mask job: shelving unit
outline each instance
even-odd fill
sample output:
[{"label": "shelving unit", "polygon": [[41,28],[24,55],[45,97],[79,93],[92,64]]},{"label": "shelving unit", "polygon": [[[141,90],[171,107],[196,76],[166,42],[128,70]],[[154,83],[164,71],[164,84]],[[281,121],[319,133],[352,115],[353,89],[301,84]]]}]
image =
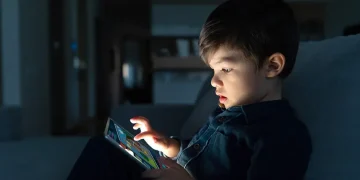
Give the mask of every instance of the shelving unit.
[{"label": "shelving unit", "polygon": [[[150,38],[152,59],[153,71],[179,71],[177,70],[186,71],[198,71],[209,70],[209,68],[202,60],[197,54],[197,48],[192,41],[196,41],[198,37],[169,36],[153,36]],[[185,49],[188,55],[184,56],[184,55],[180,56],[179,50],[180,52],[185,47],[179,47],[177,43],[178,40],[182,40],[186,44]]]},{"label": "shelving unit", "polygon": [[154,71],[171,70],[208,70],[209,68],[201,59],[200,57],[196,56],[190,56],[186,57],[154,57],[152,58],[153,64],[153,69]]}]

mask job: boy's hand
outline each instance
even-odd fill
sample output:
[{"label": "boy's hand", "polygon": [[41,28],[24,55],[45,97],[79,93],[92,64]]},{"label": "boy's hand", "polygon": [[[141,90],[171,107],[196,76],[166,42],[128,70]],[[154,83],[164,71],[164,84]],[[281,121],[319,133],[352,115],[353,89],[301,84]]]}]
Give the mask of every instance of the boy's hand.
[{"label": "boy's hand", "polygon": [[157,169],[145,171],[142,175],[142,177],[146,179],[163,180],[194,180],[186,170],[181,166],[174,161],[168,158],[160,157],[160,158],[159,162],[167,166],[169,168],[163,169]]},{"label": "boy's hand", "polygon": [[134,137],[134,140],[137,141],[144,139],[148,145],[152,147],[154,149],[160,151],[166,150],[168,147],[168,143],[166,138],[165,137],[154,130],[152,128],[150,124],[148,119],[144,117],[135,117],[130,119],[130,122],[134,124],[133,129],[136,130],[140,129],[141,132]]},{"label": "boy's hand", "polygon": [[180,147],[179,143],[172,139],[164,136],[157,132],[157,131],[153,130],[150,124],[148,119],[140,116],[141,117],[135,117],[130,119],[130,122],[134,124],[133,129],[136,130],[140,129],[141,132],[134,137],[134,140],[137,141],[144,139],[149,146],[154,149],[163,152],[166,156],[171,157],[175,157],[179,151]]}]

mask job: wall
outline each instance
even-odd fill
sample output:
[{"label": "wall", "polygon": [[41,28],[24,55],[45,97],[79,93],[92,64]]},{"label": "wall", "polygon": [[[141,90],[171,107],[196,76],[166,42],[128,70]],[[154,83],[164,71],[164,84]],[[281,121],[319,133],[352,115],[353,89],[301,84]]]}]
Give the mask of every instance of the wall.
[{"label": "wall", "polygon": [[[154,35],[198,35],[201,29],[202,24],[206,19],[208,15],[217,5],[153,5],[152,21],[153,25],[152,30]],[[163,15],[166,14],[166,16]]]},{"label": "wall", "polygon": [[325,24],[325,33],[327,38],[334,37],[340,35],[342,35],[343,32],[343,28],[346,26],[355,24],[360,23],[360,13],[359,9],[360,5],[360,1],[358,0],[335,0],[331,2],[330,2],[328,7],[327,10],[327,14]]},{"label": "wall", "polygon": [[[153,4],[153,35],[198,35],[199,30],[200,32],[201,25],[204,21],[209,13],[217,6],[215,5],[175,5]],[[319,2],[323,2],[328,3],[325,17],[325,31],[326,37],[334,37],[342,34],[343,28],[348,25],[360,22],[360,11],[358,11],[358,7],[360,7],[360,1],[356,0],[309,0],[307,1]],[[302,0],[288,0],[288,2],[300,1]]]},{"label": "wall", "polygon": [[2,60],[2,97],[4,106],[21,106],[23,115],[22,125],[17,127],[22,128],[24,136],[35,136],[49,134],[50,130],[49,87],[49,64],[48,37],[49,33],[48,26],[48,0],[37,0],[35,4],[31,1],[15,0],[1,0],[1,24],[2,46],[1,50]]}]

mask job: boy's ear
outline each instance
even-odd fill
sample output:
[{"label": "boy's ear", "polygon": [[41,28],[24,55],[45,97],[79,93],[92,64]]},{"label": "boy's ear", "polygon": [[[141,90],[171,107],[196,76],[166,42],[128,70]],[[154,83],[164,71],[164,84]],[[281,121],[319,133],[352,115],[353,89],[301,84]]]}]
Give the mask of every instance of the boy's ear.
[{"label": "boy's ear", "polygon": [[266,76],[268,78],[272,78],[278,76],[282,71],[284,67],[286,62],[285,63],[285,58],[283,54],[279,53],[275,53],[268,58],[266,63],[263,64],[265,64]]}]

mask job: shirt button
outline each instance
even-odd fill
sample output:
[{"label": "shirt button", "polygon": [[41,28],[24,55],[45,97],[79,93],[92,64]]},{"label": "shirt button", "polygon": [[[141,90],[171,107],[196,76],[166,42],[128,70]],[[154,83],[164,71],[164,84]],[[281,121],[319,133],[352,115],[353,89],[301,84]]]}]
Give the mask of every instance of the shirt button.
[{"label": "shirt button", "polygon": [[219,120],[217,121],[221,123],[226,119],[224,117],[221,117],[216,120]]},{"label": "shirt button", "polygon": [[200,145],[198,144],[194,144],[193,148],[196,150],[199,150],[200,149]]}]

